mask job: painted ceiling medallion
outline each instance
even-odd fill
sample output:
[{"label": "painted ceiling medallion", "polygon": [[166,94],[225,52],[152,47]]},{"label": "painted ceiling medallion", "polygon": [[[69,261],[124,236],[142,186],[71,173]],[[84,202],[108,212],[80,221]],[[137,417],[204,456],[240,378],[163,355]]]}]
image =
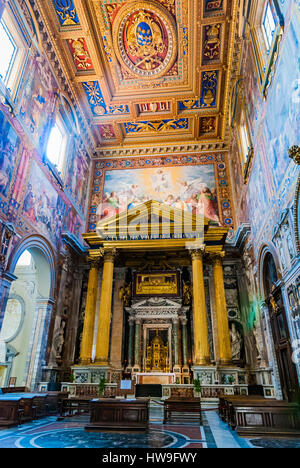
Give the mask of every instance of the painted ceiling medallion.
[{"label": "painted ceiling medallion", "polygon": [[133,1],[124,7],[120,9],[115,21],[113,32],[115,50],[120,63],[124,66],[129,73],[140,78],[156,78],[165,75],[173,65],[177,55],[177,38],[176,25],[172,16],[166,8],[159,4],[151,0],[143,1]]}]

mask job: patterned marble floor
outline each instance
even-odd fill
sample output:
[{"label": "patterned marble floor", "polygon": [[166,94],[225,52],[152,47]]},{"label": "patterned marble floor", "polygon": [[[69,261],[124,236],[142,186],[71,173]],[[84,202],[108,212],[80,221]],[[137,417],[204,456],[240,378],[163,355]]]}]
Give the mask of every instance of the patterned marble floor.
[{"label": "patterned marble floor", "polygon": [[0,448],[108,448],[113,449],[148,448],[152,449],[165,448],[173,449],[178,448],[194,449],[209,448],[300,448],[300,440],[249,440],[240,438],[221,421],[215,411],[205,411],[203,417],[203,425],[162,425],[162,407],[156,404],[151,404],[149,431],[145,434],[141,433],[88,433],[84,431],[84,425],[88,420],[88,416],[75,416],[71,418],[66,418],[62,421],[57,421],[57,417],[51,417],[15,428],[0,430]]}]

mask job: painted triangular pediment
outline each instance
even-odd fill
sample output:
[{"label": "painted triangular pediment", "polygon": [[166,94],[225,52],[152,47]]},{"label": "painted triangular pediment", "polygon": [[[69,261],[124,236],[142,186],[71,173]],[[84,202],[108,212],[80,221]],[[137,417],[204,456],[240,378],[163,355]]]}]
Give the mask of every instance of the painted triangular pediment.
[{"label": "painted triangular pediment", "polygon": [[105,239],[123,239],[154,238],[182,238],[183,234],[194,234],[201,231],[201,227],[203,227],[203,231],[208,228],[210,221],[202,215],[195,215],[189,212],[154,200],[151,200],[145,203],[142,203],[130,209],[100,221],[97,226],[97,232],[100,238]]}]

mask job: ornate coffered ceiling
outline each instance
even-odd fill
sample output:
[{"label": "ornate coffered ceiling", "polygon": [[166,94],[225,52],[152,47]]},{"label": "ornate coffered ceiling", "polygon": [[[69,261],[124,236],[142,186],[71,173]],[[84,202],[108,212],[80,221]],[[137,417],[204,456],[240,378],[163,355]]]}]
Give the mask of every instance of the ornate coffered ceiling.
[{"label": "ornate coffered ceiling", "polygon": [[91,132],[97,156],[120,155],[129,149],[136,151],[142,147],[154,147],[159,151],[171,146],[178,148],[189,145],[200,150],[224,149],[227,143],[228,127],[229,92],[234,73],[234,46],[238,8],[238,0],[57,0],[44,1],[38,0],[38,6],[52,38],[77,101]]}]

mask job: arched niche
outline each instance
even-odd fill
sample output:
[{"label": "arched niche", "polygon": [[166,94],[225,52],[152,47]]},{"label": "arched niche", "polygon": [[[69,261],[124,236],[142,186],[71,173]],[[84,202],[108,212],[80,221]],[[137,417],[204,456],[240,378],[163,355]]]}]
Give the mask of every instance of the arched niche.
[{"label": "arched niche", "polygon": [[[13,345],[17,352],[7,366],[6,377],[10,372],[10,376],[16,378],[17,386],[24,386],[32,390],[37,390],[42,374],[42,367],[45,363],[50,321],[52,316],[52,312],[55,283],[55,258],[52,248],[46,239],[40,236],[34,235],[21,240],[15,247],[10,256],[8,264],[8,271],[15,279],[7,298],[3,313],[3,324],[7,323],[5,317],[7,310],[7,303],[13,299],[15,294],[22,296],[25,303],[25,312],[26,318],[23,322],[23,326],[17,330],[14,337],[10,341],[4,340],[7,351],[9,345]],[[25,252],[30,252],[29,265],[17,262]],[[30,288],[32,283],[34,287]]]},{"label": "arched niche", "polygon": [[41,236],[32,235],[22,240],[14,249],[10,257],[7,268],[10,273],[14,274],[17,263],[22,254],[27,250],[31,253],[35,264],[39,270],[39,274],[37,278],[38,286],[38,290],[41,297],[48,298],[53,301],[55,286],[55,257],[52,248],[46,239]]},{"label": "arched niche", "polygon": [[269,296],[274,285],[281,279],[280,266],[279,260],[276,252],[273,246],[269,245],[265,245],[260,249],[259,262],[259,284],[260,294],[263,299],[265,299]]},{"label": "arched niche", "polygon": [[293,352],[291,344],[291,340],[288,317],[281,288],[281,281],[279,263],[276,253],[270,246],[264,246],[261,251],[260,260],[260,286],[262,297],[266,305],[265,309],[267,320],[270,325],[271,332],[274,345],[274,357],[276,357],[277,366],[283,398],[290,401],[293,401],[299,389],[296,367],[293,358]]}]

